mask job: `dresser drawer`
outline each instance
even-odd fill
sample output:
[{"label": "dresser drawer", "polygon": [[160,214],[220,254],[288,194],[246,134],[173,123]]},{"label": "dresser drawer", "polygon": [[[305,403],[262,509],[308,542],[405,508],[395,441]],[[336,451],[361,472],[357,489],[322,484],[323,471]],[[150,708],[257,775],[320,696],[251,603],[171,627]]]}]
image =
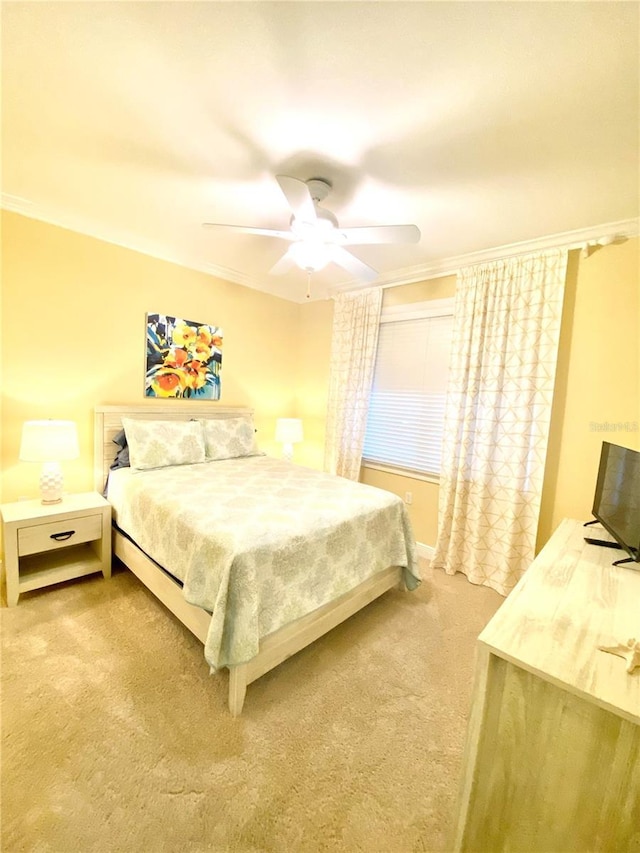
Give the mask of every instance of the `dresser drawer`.
[{"label": "dresser drawer", "polygon": [[93,514],[50,523],[21,528],[18,531],[18,554],[21,556],[43,552],[99,539],[102,535],[102,518],[100,514]]}]

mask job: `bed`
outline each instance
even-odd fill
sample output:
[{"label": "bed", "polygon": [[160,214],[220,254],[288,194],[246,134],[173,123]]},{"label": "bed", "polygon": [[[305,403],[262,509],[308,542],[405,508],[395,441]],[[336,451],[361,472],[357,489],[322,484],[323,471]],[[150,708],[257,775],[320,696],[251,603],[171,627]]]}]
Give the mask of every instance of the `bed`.
[{"label": "bed", "polygon": [[[248,685],[393,587],[414,588],[420,583],[415,545],[404,505],[395,495],[266,456],[256,448],[237,457],[227,452],[219,459],[212,460],[199,458],[192,464],[165,465],[152,462],[146,470],[126,467],[111,472],[107,496],[114,509],[114,553],[202,643],[211,671],[229,669],[229,710],[234,717],[241,713]],[[252,409],[175,401],[169,405],[103,406],[95,408],[95,488],[102,492],[119,448],[113,441],[126,425],[128,435],[158,427],[157,421],[175,422],[175,429],[190,433],[202,428],[208,437],[237,424],[254,426]]]}]

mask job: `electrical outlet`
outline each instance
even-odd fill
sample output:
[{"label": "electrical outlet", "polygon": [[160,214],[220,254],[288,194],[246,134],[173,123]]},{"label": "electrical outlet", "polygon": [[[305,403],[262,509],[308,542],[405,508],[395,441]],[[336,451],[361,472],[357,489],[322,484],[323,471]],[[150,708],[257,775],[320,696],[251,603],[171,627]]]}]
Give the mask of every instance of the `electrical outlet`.
[{"label": "electrical outlet", "polygon": [[405,491],[405,496],[404,500],[407,505],[411,505],[412,503],[412,493],[411,491],[407,491],[406,493]]}]

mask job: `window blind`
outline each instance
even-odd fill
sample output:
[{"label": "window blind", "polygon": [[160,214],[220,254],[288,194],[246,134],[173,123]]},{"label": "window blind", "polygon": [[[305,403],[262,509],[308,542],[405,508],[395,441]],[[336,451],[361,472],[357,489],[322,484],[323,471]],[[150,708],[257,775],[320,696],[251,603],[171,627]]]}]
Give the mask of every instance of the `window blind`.
[{"label": "window blind", "polygon": [[440,474],[444,413],[453,324],[453,316],[443,315],[381,322],[372,391],[370,402],[363,456],[366,461],[426,474]]}]

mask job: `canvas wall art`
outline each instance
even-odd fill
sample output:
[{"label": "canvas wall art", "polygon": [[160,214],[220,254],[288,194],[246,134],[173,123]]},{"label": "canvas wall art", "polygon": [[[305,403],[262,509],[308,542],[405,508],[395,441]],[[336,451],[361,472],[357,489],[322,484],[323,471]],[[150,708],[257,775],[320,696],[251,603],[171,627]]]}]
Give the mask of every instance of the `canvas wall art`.
[{"label": "canvas wall art", "polygon": [[219,327],[167,315],[147,313],[147,330],[145,396],[151,397],[219,400],[221,395],[221,377],[223,333]]}]

